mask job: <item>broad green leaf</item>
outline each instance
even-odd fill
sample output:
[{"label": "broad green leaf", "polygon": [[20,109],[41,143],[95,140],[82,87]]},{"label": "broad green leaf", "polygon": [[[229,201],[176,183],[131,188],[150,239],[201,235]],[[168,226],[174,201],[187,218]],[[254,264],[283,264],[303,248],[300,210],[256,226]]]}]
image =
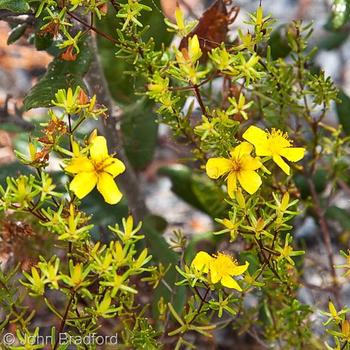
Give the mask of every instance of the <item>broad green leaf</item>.
[{"label": "broad green leaf", "polygon": [[240,263],[242,263],[242,265],[245,261],[249,261],[248,272],[252,275],[257,271],[260,266],[261,268],[261,264],[256,256],[252,252],[246,251],[244,251],[239,254],[240,258]]},{"label": "broad green leaf", "polygon": [[6,186],[6,178],[10,176],[11,177],[16,177],[20,175],[25,175],[34,174],[33,170],[29,167],[17,161],[14,161],[16,162],[6,164],[1,166],[0,177],[0,185]]},{"label": "broad green leaf", "polygon": [[34,37],[34,43],[37,50],[40,51],[49,49],[52,46],[53,42],[53,38],[51,34],[47,33],[36,33]]},{"label": "broad green leaf", "polygon": [[91,60],[91,52],[88,46],[87,42],[82,42],[80,46],[80,52],[75,61],[64,61],[57,57],[49,64],[47,71],[43,77],[28,93],[24,100],[24,106],[25,110],[41,107],[48,107],[52,106],[52,100],[58,89],[66,89],[70,87],[74,89],[78,86],[85,88],[85,84],[83,78],[88,70]]},{"label": "broad green leaf", "polygon": [[116,205],[110,205],[105,202],[101,194],[95,189],[83,199],[80,208],[86,213],[92,216],[91,222],[95,225],[92,231],[93,238],[100,240],[101,238],[108,241],[114,237],[110,231],[106,231],[102,228],[108,227],[109,225],[113,226],[117,223],[121,224],[123,218],[128,216],[128,207],[125,198],[120,202]]},{"label": "broad green leaf", "polygon": [[220,236],[216,236],[211,232],[205,232],[203,233],[199,233],[191,236],[185,250],[185,254],[184,255],[186,263],[190,264],[194,258],[198,250],[197,247],[200,243],[207,242],[208,242],[208,244],[212,243],[213,245],[214,241]]},{"label": "broad green leaf", "polygon": [[349,36],[349,32],[347,31],[343,31],[341,32],[328,32],[325,37],[322,37],[320,41],[315,45],[321,49],[329,51],[332,50],[339,48],[343,43],[345,43]]},{"label": "broad green leaf", "polygon": [[124,109],[121,120],[121,129],[123,137],[123,143],[126,154],[130,162],[135,169],[144,169],[152,160],[157,142],[158,130],[158,125],[155,120],[156,119],[152,107],[153,104],[145,99],[141,99]]},{"label": "broad green leaf", "polygon": [[288,30],[288,25],[281,25],[276,28],[271,34],[270,38],[269,43],[271,50],[271,54],[273,59],[284,58],[291,52],[291,48],[288,43],[287,35],[286,31]]},{"label": "broad green leaf", "polygon": [[25,13],[29,10],[29,6],[25,0],[0,0],[0,9],[5,9],[13,12],[20,13]]},{"label": "broad green leaf", "polygon": [[337,30],[344,26],[347,22],[349,20],[350,12],[350,2],[347,0],[333,0],[333,3],[332,10],[330,18],[324,27],[328,30]]},{"label": "broad green leaf", "polygon": [[268,304],[266,300],[259,300],[261,301],[257,304],[260,305],[259,310],[259,321],[263,323],[266,327],[271,326],[274,324],[270,309]]},{"label": "broad green leaf", "polygon": [[[317,193],[322,193],[325,189],[327,184],[328,178],[328,173],[326,170],[322,169],[318,169],[313,176],[312,179],[315,189]],[[300,192],[301,198],[305,199],[310,196],[311,193],[307,177],[301,174],[296,174],[294,177],[294,181],[296,185]]]},{"label": "broad green leaf", "polygon": [[[145,81],[140,77],[135,78],[126,73],[134,70],[134,65],[127,62],[126,59],[115,56],[117,49],[115,45],[102,37],[97,36],[98,42],[99,52],[107,81],[112,95],[115,100],[124,104],[129,104],[139,98],[133,94],[137,88],[143,88]],[[148,40],[151,36],[154,40],[156,48],[160,48],[163,43],[166,46],[170,44],[172,36],[167,30],[164,21],[164,17],[160,10],[160,0],[147,1],[147,6],[152,7],[152,11],[144,11],[142,16],[139,19],[145,27],[149,25],[149,29],[145,34],[143,39]],[[116,18],[114,9],[110,8],[107,15],[102,18],[97,24],[99,29],[117,39],[116,32],[116,28],[121,28],[121,19]],[[127,0],[123,0],[119,3],[125,3]]]},{"label": "broad green leaf", "polygon": [[27,24],[19,24],[12,29],[7,40],[7,45],[10,45],[14,43],[19,39],[20,39],[25,32],[27,27]]},{"label": "broad green leaf", "polygon": [[177,311],[181,311],[185,303],[185,296],[186,290],[184,286],[176,286],[175,283],[181,278],[174,267],[179,263],[179,257],[169,246],[162,235],[162,232],[157,230],[160,223],[160,218],[150,215],[143,220],[143,230],[145,233],[147,245],[154,260],[156,262],[162,263],[165,268],[171,265],[164,279],[167,285],[172,288],[172,292],[162,283],[159,284],[154,293],[155,301],[153,304],[154,308],[153,309],[155,314],[157,314],[157,301],[162,297],[164,298],[164,302],[171,302]]},{"label": "broad green leaf", "polygon": [[225,212],[227,205],[225,201],[225,194],[216,184],[203,175],[195,174],[193,172],[190,168],[182,165],[177,165],[173,166],[160,168],[159,174],[169,177],[172,183],[172,191],[186,202],[205,213],[209,214],[212,217],[220,217]]},{"label": "broad green leaf", "polygon": [[335,220],[336,221],[341,225],[344,230],[350,230],[350,216],[349,212],[344,209],[334,206],[332,206],[328,208],[327,207],[326,214],[327,219]]},{"label": "broad green leaf", "polygon": [[341,101],[336,103],[336,109],[339,123],[342,125],[344,132],[348,135],[350,135],[350,97],[342,90],[340,90],[338,96],[340,100]]}]

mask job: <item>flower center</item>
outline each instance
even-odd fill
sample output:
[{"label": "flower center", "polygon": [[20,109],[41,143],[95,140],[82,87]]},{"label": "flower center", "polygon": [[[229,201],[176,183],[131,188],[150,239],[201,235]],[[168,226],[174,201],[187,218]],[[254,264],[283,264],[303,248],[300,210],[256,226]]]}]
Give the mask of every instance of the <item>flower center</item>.
[{"label": "flower center", "polygon": [[274,154],[279,154],[283,148],[291,146],[291,142],[288,137],[288,134],[280,130],[272,129],[270,134],[268,136],[268,144],[270,152]]},{"label": "flower center", "polygon": [[232,172],[237,173],[241,171],[242,169],[242,164],[240,160],[238,159],[234,160],[232,160],[232,166],[231,170]]},{"label": "flower center", "polygon": [[106,160],[101,160],[103,161],[94,161],[93,163],[96,173],[100,173],[104,172],[104,170],[108,164],[107,165]]},{"label": "flower center", "polygon": [[218,274],[222,276],[227,275],[229,275],[232,268],[235,264],[231,256],[222,253],[218,253],[215,260],[214,259],[213,263]]}]

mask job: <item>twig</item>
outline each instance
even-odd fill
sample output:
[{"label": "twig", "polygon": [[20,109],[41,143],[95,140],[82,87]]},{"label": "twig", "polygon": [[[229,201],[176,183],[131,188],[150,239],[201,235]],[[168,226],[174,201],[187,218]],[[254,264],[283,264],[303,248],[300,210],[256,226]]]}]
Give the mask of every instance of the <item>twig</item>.
[{"label": "twig", "polygon": [[207,114],[205,106],[200,92],[199,87],[196,83],[194,86],[193,84],[193,89],[197,100],[201,109],[203,115],[206,116],[207,116]]},{"label": "twig", "polygon": [[119,44],[119,41],[111,36],[95,27],[89,23],[80,18],[72,13],[68,11],[67,14],[72,18],[81,24],[85,27],[93,31],[107,40],[115,44]]},{"label": "twig", "polygon": [[121,188],[127,199],[129,207],[136,221],[138,221],[145,218],[149,212],[146,206],[144,197],[139,185],[139,180],[128,160],[123,149],[122,135],[120,130],[119,119],[123,116],[118,112],[108,89],[107,84],[97,52],[97,47],[96,38],[91,35],[90,38],[90,47],[92,51],[92,61],[89,71],[86,76],[87,82],[91,90],[97,97],[97,101],[107,107],[110,115],[106,122],[102,125],[104,134],[113,153],[117,153],[118,158],[122,160],[126,167],[125,173],[118,178]]},{"label": "twig", "polygon": [[74,299],[75,293],[74,291],[71,295],[71,296],[66,307],[66,309],[62,319],[61,322],[58,332],[58,334],[53,350],[56,350],[59,345],[60,334],[61,334],[64,329],[68,316],[70,308]]},{"label": "twig", "polygon": [[331,237],[329,229],[323,212],[321,206],[315,186],[311,179],[308,179],[308,182],[313,202],[313,206],[319,222],[323,239],[327,254],[329,263],[329,266],[333,281],[333,293],[336,299],[338,306],[340,305],[339,291],[339,287],[335,268],[334,263],[334,259],[333,252],[331,244]]}]

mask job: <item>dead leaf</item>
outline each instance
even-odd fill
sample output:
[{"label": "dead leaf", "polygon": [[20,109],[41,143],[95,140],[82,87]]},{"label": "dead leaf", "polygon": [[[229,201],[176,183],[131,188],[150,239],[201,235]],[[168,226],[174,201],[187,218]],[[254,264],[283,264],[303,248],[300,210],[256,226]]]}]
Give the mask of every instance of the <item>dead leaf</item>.
[{"label": "dead leaf", "polygon": [[200,19],[198,24],[195,28],[189,35],[182,39],[180,44],[179,49],[187,48],[188,44],[188,39],[196,35],[198,36],[199,42],[205,58],[208,52],[217,47],[222,43],[226,41],[228,30],[228,26],[234,19],[231,18],[232,13],[235,13],[234,16],[235,19],[239,8],[235,7],[229,12],[226,5],[227,1],[221,0],[217,0],[212,6],[205,11]]}]

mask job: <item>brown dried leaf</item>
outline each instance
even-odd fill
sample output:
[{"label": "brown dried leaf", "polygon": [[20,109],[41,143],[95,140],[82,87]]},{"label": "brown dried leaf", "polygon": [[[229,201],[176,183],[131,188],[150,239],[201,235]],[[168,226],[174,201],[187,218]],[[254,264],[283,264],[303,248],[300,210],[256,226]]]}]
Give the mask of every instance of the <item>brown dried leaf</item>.
[{"label": "brown dried leaf", "polygon": [[226,41],[228,31],[228,27],[231,22],[230,16],[231,14],[228,10],[226,5],[226,1],[222,0],[217,0],[212,6],[205,11],[200,19],[198,24],[195,28],[189,35],[182,39],[180,44],[179,49],[187,48],[188,44],[188,39],[193,36],[197,34],[199,40],[200,46],[204,54],[204,57],[213,49],[219,46],[221,43]]}]

